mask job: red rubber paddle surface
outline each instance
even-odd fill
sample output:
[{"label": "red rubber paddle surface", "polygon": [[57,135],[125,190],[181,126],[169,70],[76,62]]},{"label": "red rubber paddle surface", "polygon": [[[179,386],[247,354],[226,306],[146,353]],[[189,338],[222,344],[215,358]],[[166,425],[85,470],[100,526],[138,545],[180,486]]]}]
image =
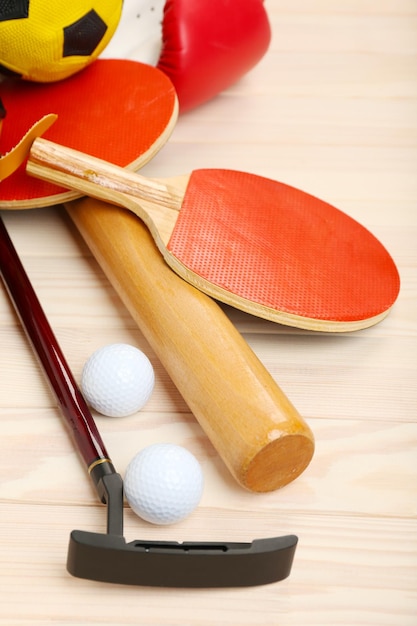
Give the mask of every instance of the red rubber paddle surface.
[{"label": "red rubber paddle surface", "polygon": [[167,247],[171,254],[192,272],[227,291],[258,304],[299,317],[338,322],[349,322],[368,319],[381,314],[390,308],[398,295],[399,287],[398,271],[389,253],[371,233],[357,222],[333,206],[290,186],[254,175],[234,171],[209,169],[192,172],[178,221]]},{"label": "red rubber paddle surface", "polygon": [[[6,153],[15,146],[34,123],[47,113],[57,113],[58,119],[45,134],[45,138],[60,144],[82,151],[124,167],[132,163],[151,148],[166,129],[176,110],[176,94],[171,82],[163,72],[151,66],[132,61],[102,59],[94,62],[91,66],[65,80],[52,83],[35,83],[17,80],[6,80],[0,84],[0,94],[6,113],[0,138],[0,153]],[[2,182],[0,188],[0,207],[29,200],[42,200],[66,191],[52,184],[32,178],[25,173],[25,163],[11,176]]]}]

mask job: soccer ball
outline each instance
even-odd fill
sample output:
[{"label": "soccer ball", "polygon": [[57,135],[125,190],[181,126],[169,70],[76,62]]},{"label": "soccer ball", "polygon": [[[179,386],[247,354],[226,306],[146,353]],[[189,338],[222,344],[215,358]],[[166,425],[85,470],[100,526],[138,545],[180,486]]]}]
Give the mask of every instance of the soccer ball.
[{"label": "soccer ball", "polygon": [[80,70],[90,63],[99,55],[109,42],[115,31],[120,19],[123,0],[10,0],[0,3],[0,73],[11,76],[17,76],[31,81],[48,82],[63,79]]}]

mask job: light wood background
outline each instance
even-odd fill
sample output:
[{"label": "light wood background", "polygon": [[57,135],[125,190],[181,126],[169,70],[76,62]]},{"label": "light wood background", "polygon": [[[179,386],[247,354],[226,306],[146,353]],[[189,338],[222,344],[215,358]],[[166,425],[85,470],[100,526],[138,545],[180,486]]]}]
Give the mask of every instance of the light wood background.
[{"label": "light wood background", "polygon": [[315,334],[274,325],[224,307],[231,319],[309,423],[316,436],[316,455],[306,472],[283,490],[262,496],[245,492],[233,481],[62,209],[2,214],[76,378],[91,351],[107,343],[122,341],[137,345],[148,353],[156,369],[156,391],[143,413],[125,419],[96,418],[106,444],[121,474],[136,451],[150,443],[167,440],[188,446],[203,464],[206,486],[201,505],[187,521],[168,529],[150,526],[126,510],[126,539],[245,540],[293,532],[300,537],[291,577],[276,585],[238,590],[174,590],[107,585],[73,578],[64,570],[69,532],[75,528],[105,532],[105,512],[95,495],[5,293],[0,288],[0,624],[10,626],[57,624],[207,626],[211,625],[350,626],[409,626],[417,624],[417,324],[417,145],[417,4],[415,0],[270,0],[266,2],[273,29],[272,47],[259,65],[241,81],[209,103],[181,117],[168,146],[144,169],[148,175],[162,176],[185,173],[197,167],[230,167],[268,176],[296,186],[333,203],[372,230],[390,250],[398,265],[402,280],[401,296],[387,319],[371,329],[344,335]]}]

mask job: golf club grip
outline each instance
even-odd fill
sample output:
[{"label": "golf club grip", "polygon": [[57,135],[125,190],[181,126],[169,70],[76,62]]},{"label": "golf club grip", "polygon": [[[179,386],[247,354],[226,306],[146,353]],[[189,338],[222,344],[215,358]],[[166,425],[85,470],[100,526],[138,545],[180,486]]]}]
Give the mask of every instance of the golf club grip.
[{"label": "golf club grip", "polygon": [[107,276],[170,376],[196,418],[236,480],[250,491],[265,492],[279,488],[295,479],[309,465],[314,449],[314,440],[310,429],[219,306],[214,301],[180,278],[166,265],[146,226],[130,212],[91,198],[83,198],[66,204],[67,210]]},{"label": "golf club grip", "polygon": [[109,459],[107,452],[90,412],[71,372],[27,274],[7,231],[2,219],[0,217],[0,269],[3,280],[23,326],[35,352],[43,368],[58,401],[59,406],[69,425],[80,452],[87,466],[90,467],[96,463]]}]

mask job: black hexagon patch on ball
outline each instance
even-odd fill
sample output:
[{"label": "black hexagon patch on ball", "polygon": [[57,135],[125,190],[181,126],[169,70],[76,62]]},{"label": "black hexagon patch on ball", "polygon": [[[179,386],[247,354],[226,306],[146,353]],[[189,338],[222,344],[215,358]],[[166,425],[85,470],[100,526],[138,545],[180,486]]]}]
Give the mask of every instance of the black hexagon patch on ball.
[{"label": "black hexagon patch on ball", "polygon": [[0,0],[0,21],[5,21],[9,20],[27,18],[29,13],[29,4],[30,0]]},{"label": "black hexagon patch on ball", "polygon": [[93,9],[81,18],[72,24],[64,28],[64,40],[63,57],[74,56],[88,56],[92,54],[102,39],[107,29],[106,24]]}]

